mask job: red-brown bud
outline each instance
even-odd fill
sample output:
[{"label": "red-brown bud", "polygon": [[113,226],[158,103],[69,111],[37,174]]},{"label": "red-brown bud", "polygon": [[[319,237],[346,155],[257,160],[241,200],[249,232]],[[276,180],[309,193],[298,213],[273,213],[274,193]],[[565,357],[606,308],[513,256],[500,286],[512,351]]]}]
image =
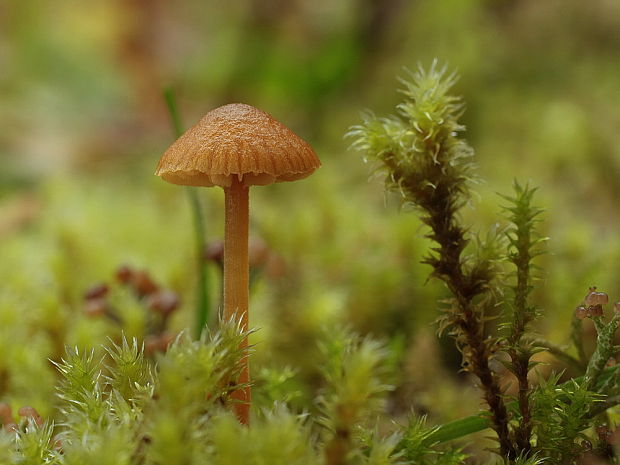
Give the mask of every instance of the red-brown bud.
[{"label": "red-brown bud", "polygon": [[160,290],[148,296],[147,305],[149,309],[165,316],[167,316],[178,308],[180,301],[178,295],[172,291],[168,290]]},{"label": "red-brown bud", "polygon": [[207,260],[212,261],[219,265],[219,266],[223,266],[224,248],[224,244],[222,240],[218,240],[209,243],[204,253],[204,258]]},{"label": "red-brown bud", "polygon": [[103,283],[99,283],[94,285],[87,289],[83,296],[85,300],[96,299],[105,297],[109,293],[109,288],[107,284]]},{"label": "red-brown bud", "polygon": [[603,305],[607,304],[609,300],[607,294],[603,292],[598,292],[593,290],[586,296],[585,301],[586,306],[592,306]]},{"label": "red-brown bud", "polygon": [[575,310],[575,317],[578,319],[583,319],[587,317],[588,316],[588,312],[586,308],[583,306],[578,306]]},{"label": "red-brown bud", "polygon": [[588,307],[588,310],[591,316],[594,317],[598,317],[603,316],[603,309],[601,304],[593,306]]},{"label": "red-brown bud", "polygon": [[117,268],[115,275],[116,275],[116,277],[117,281],[123,284],[127,284],[131,282],[133,275],[133,270],[127,265],[122,265]]},{"label": "red-brown bud", "polygon": [[170,344],[174,341],[175,335],[169,332],[165,332],[160,334],[147,337],[145,341],[145,351],[147,355],[151,355],[157,352],[165,352]]},{"label": "red-brown bud", "polygon": [[152,294],[157,291],[158,291],[159,287],[153,280],[148,272],[144,270],[139,270],[133,274],[132,279],[132,285],[134,289],[138,296],[143,297]]},{"label": "red-brown bud", "polygon": [[22,417],[29,418],[33,419],[33,420],[37,426],[41,426],[45,423],[42,418],[36,410],[36,409],[30,406],[23,406],[18,411],[18,415]]}]

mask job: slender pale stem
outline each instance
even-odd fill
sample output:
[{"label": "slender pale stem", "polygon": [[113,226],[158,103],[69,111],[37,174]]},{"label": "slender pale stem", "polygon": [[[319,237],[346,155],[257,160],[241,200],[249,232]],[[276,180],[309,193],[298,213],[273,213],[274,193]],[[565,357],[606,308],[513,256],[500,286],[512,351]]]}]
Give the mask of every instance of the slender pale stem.
[{"label": "slender pale stem", "polygon": [[[224,308],[223,317],[227,320],[233,319],[239,322],[243,330],[248,330],[249,276],[248,245],[249,195],[249,188],[243,185],[236,176],[232,176],[232,183],[230,187],[224,188],[225,196],[225,232],[224,255]],[[234,405],[235,412],[240,422],[248,425],[251,399],[251,391],[249,385],[236,391],[231,396],[237,401]],[[247,352],[247,346],[248,342],[246,337],[241,346],[245,352],[243,360],[243,364],[238,383],[247,385],[249,381],[249,370]]]}]

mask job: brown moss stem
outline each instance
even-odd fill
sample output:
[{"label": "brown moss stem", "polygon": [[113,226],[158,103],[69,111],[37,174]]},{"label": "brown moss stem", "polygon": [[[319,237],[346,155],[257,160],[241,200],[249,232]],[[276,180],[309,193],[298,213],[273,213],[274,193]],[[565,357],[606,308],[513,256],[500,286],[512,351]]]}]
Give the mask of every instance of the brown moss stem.
[{"label": "brown moss stem", "polygon": [[421,206],[430,214],[423,220],[433,229],[429,237],[438,243],[437,255],[429,257],[424,261],[434,267],[434,276],[444,281],[455,298],[458,314],[454,322],[464,337],[464,344],[471,370],[478,378],[491,414],[492,426],[498,437],[501,455],[512,459],[515,454],[509,431],[509,418],[498,381],[489,366],[490,347],[484,334],[484,323],[475,310],[474,298],[483,292],[487,283],[463,272],[461,255],[467,243],[464,230],[454,221],[456,214],[456,206],[449,201],[450,195],[439,187],[431,197],[428,204]]}]

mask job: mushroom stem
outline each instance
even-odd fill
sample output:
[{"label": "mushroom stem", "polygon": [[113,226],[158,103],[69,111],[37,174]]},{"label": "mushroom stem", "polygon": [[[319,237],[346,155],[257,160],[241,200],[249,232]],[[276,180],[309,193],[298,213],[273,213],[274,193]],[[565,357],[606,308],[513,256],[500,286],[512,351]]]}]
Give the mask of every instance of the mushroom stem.
[{"label": "mushroom stem", "polygon": [[[248,327],[249,275],[248,245],[249,190],[238,177],[233,175],[231,186],[224,188],[225,196],[225,230],[224,253],[224,308],[223,317],[227,320],[233,319],[239,322],[244,332]],[[242,424],[249,424],[249,414],[251,399],[251,388],[247,386],[232,393],[232,398],[237,401],[234,405],[235,413]],[[247,350],[247,336],[242,343],[241,347],[244,351],[243,363],[238,382],[243,385],[249,383],[249,372]]]}]

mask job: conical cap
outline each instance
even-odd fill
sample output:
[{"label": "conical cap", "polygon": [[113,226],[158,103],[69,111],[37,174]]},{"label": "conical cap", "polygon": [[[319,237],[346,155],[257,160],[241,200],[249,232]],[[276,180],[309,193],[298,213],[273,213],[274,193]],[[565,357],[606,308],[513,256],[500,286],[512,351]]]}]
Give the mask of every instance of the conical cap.
[{"label": "conical cap", "polygon": [[169,182],[176,184],[198,186],[230,186],[232,176],[236,176],[246,185],[264,185],[276,182],[297,180],[308,176],[318,168],[321,163],[310,145],[268,114],[251,106],[244,104],[228,104],[215,109],[208,113],[194,126],[188,130],[166,150],[157,167],[156,174]]}]

